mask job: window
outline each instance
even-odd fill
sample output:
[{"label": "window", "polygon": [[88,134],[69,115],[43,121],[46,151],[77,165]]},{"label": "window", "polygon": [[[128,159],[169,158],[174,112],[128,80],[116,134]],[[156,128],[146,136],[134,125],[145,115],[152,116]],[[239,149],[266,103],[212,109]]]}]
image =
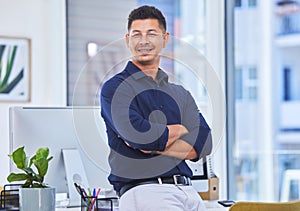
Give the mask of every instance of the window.
[{"label": "window", "polygon": [[[283,33],[278,34],[278,30],[282,27],[282,21],[285,21],[285,31],[290,31],[291,22],[284,19],[284,15],[278,16],[278,8],[275,1],[259,1],[260,10],[241,10],[237,7],[237,2],[226,1],[227,11],[227,33],[235,36],[227,36],[227,76],[228,120],[227,132],[228,140],[228,198],[236,200],[257,201],[280,201],[282,192],[287,193],[282,188],[282,183],[286,170],[293,169],[300,169],[300,121],[297,114],[300,109],[300,70],[300,64],[297,59],[300,51],[299,43]],[[289,200],[299,199],[298,183],[291,183],[289,190],[290,196]],[[241,3],[249,7],[257,7],[257,1],[245,0]],[[300,38],[300,31],[293,31],[293,36]],[[295,16],[293,20],[300,21],[299,17]],[[298,11],[292,14],[300,15]],[[289,9],[283,12],[291,12]],[[274,25],[270,25],[270,20]]]},{"label": "window", "polygon": [[243,87],[242,72],[242,68],[238,67],[236,67],[235,72],[235,93],[236,99],[240,99],[240,101],[243,97]]},{"label": "window", "polygon": [[257,71],[256,67],[236,67],[235,74],[235,91],[236,91],[235,95],[237,100],[256,100],[257,96]]},{"label": "window", "polygon": [[248,7],[256,7],[257,5],[257,0],[248,0]]},{"label": "window", "polygon": [[257,68],[255,67],[249,67],[248,70],[248,96],[249,100],[256,100],[257,98]]},{"label": "window", "polygon": [[241,7],[242,7],[242,0],[235,0],[235,7],[238,7],[236,8]]},{"label": "window", "polygon": [[252,8],[257,6],[257,0],[235,0],[234,3],[234,7],[237,8]]},{"label": "window", "polygon": [[288,101],[291,100],[291,91],[290,87],[291,83],[291,69],[289,67],[285,67],[283,70],[283,90],[284,90],[283,92],[284,96],[283,94],[283,99],[284,101]]},{"label": "window", "polygon": [[254,80],[258,79],[257,78],[257,71],[256,67],[250,67],[249,70],[249,79]]}]

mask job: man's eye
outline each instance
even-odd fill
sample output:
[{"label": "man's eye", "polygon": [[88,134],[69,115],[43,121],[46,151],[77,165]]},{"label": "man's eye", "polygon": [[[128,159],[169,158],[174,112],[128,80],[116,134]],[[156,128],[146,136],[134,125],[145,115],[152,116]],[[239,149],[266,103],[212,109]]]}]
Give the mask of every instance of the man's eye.
[{"label": "man's eye", "polygon": [[135,38],[140,38],[141,36],[141,34],[133,34],[132,37]]},{"label": "man's eye", "polygon": [[149,34],[147,34],[147,36],[153,38],[159,35],[152,33]]}]

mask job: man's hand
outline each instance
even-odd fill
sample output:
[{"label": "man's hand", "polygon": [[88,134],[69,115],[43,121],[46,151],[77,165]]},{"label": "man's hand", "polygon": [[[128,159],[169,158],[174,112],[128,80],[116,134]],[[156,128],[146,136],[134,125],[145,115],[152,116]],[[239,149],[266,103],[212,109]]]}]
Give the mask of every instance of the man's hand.
[{"label": "man's hand", "polygon": [[189,131],[186,128],[186,127],[180,124],[175,124],[173,125],[167,125],[169,132],[168,141],[166,147],[166,148],[173,144],[174,142],[182,136],[186,134],[188,134]]},{"label": "man's hand", "polygon": [[[192,146],[182,140],[180,140],[180,137],[184,135],[189,133],[189,132],[186,127],[180,124],[175,124],[173,125],[167,125],[169,132],[168,140],[166,146],[165,150],[161,152],[162,151],[157,151],[156,154],[160,154],[179,158],[180,159],[191,159],[196,158],[197,154]],[[144,150],[139,150],[142,152],[146,154],[152,154],[153,152],[154,151]],[[125,142],[128,147],[132,147],[128,144],[130,143]]]}]

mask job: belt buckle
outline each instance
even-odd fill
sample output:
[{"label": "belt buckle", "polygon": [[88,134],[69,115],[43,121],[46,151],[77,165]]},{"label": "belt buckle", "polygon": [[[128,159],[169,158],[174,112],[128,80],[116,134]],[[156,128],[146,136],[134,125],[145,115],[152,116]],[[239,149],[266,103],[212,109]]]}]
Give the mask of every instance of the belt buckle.
[{"label": "belt buckle", "polygon": [[158,183],[161,184],[163,184],[162,181],[161,177],[156,178],[158,179]]},{"label": "belt buckle", "polygon": [[[178,179],[176,178],[180,178],[183,176],[179,175],[173,175],[173,178],[175,185],[179,185]],[[187,184],[185,183],[187,182],[185,177],[183,175],[184,180],[184,184],[183,185]],[[182,183],[181,182],[181,184],[182,184]]]}]

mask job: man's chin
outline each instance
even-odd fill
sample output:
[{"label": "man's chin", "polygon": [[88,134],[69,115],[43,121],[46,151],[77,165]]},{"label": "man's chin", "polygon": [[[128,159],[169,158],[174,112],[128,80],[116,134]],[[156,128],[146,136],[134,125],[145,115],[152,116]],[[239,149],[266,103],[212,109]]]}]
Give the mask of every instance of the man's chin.
[{"label": "man's chin", "polygon": [[149,55],[142,55],[138,57],[138,61],[142,64],[147,64],[152,63],[154,59],[153,58],[152,56],[148,54]]}]

